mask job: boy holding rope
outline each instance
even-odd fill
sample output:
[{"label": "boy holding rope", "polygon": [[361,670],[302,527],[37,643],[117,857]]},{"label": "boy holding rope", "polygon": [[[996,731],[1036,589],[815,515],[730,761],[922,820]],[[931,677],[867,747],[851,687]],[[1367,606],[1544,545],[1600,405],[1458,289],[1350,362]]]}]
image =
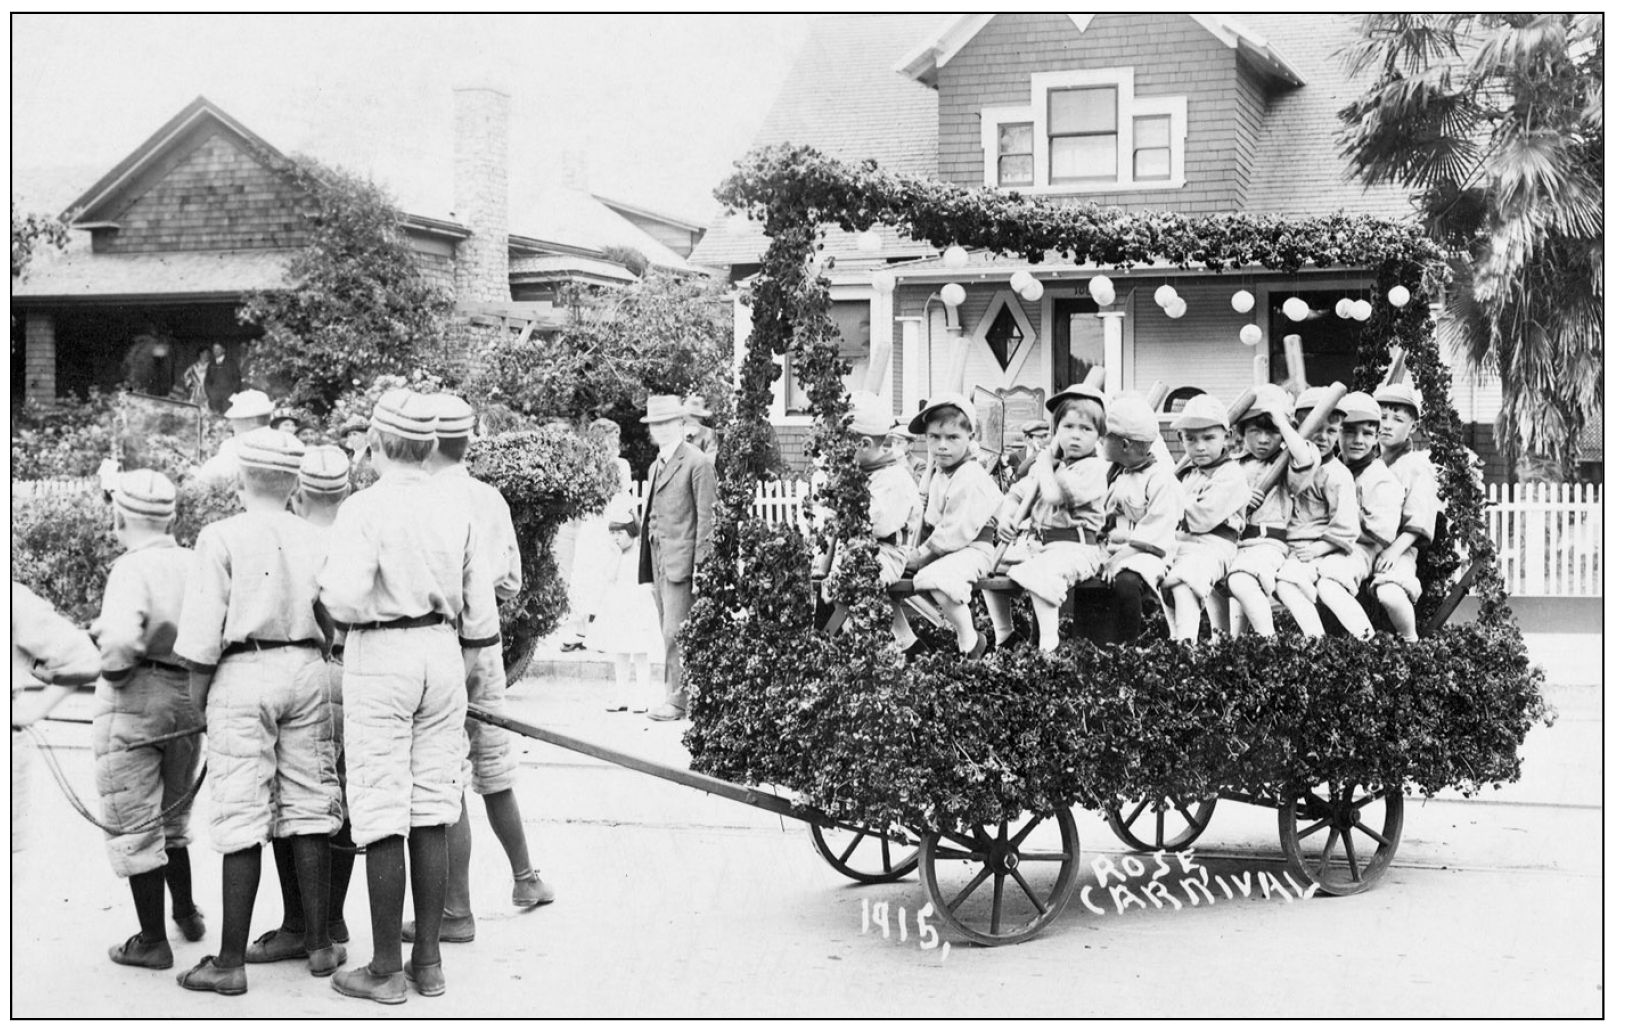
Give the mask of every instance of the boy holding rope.
[{"label": "boy holding rope", "polygon": [[114,533],[125,552],[110,566],[99,618],[92,629],[101,655],[101,681],[97,684],[93,734],[97,789],[101,799],[108,855],[115,874],[129,881],[140,931],[108,952],[114,963],[154,969],[169,969],[174,962],[163,920],[164,892],[168,882],[173,916],[186,940],[197,941],[204,935],[203,917],[193,902],[189,852],[192,797],[202,751],[198,734],[147,745],[143,740],[203,726],[203,716],[191,699],[187,672],[173,652],[192,552],[177,545],[172,533],[177,491],[166,477],[152,470],[131,470],[120,475],[113,493]]}]

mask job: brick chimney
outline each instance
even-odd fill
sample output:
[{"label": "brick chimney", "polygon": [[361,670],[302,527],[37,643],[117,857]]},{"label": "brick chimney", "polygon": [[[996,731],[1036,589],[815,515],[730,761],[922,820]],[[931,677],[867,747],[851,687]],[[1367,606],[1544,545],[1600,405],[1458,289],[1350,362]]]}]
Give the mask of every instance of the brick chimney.
[{"label": "brick chimney", "polygon": [[455,268],[455,297],[460,305],[510,302],[508,248],[509,94],[488,85],[455,88],[454,209],[457,219],[474,233],[459,245]]}]

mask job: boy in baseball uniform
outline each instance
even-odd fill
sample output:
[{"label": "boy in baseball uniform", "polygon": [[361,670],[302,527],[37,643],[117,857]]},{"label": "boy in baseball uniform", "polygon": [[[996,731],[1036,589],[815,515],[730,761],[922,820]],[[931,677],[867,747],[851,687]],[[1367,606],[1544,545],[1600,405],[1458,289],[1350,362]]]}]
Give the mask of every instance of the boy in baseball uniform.
[{"label": "boy in baseball uniform", "polygon": [[1338,406],[1344,415],[1340,436],[1343,459],[1354,481],[1359,517],[1359,534],[1356,546],[1349,553],[1333,554],[1319,562],[1318,597],[1351,635],[1365,639],[1374,633],[1371,622],[1357,597],[1359,587],[1372,573],[1377,556],[1396,540],[1403,502],[1403,487],[1379,456],[1380,407],[1371,395],[1356,391],[1347,395]]},{"label": "boy in baseball uniform", "polygon": [[1108,560],[1102,576],[1111,587],[1114,619],[1109,641],[1133,645],[1142,634],[1144,595],[1156,596],[1174,551],[1185,502],[1183,490],[1170,465],[1159,459],[1154,442],[1160,437],[1157,416],[1144,397],[1124,393],[1110,402],[1106,415],[1102,454],[1113,466],[1108,473]]},{"label": "boy in baseball uniform", "polygon": [[1437,484],[1437,473],[1427,451],[1415,445],[1414,436],[1422,408],[1414,388],[1404,382],[1380,387],[1374,397],[1381,410],[1380,441],[1381,459],[1397,478],[1404,491],[1399,531],[1394,541],[1376,556],[1372,581],[1373,593],[1399,635],[1410,641],[1418,638],[1414,606],[1422,592],[1417,570],[1418,551],[1432,542],[1441,505]]},{"label": "boy in baseball uniform", "polygon": [[[1237,461],[1251,489],[1248,513],[1236,553],[1227,568],[1227,588],[1253,632],[1262,635],[1274,635],[1271,600],[1277,589],[1277,573],[1289,554],[1288,531],[1293,497],[1310,486],[1317,466],[1317,450],[1296,432],[1290,418],[1291,400],[1280,387],[1266,383],[1257,388],[1254,402],[1238,422],[1244,448]],[[1262,490],[1263,478],[1285,448],[1290,456],[1287,472],[1270,490]]]},{"label": "boy in baseball uniform", "polygon": [[1212,601],[1216,586],[1236,552],[1250,498],[1250,483],[1229,450],[1229,422],[1227,408],[1212,395],[1201,394],[1189,400],[1173,424],[1181,436],[1186,455],[1185,465],[1176,473],[1184,494],[1184,510],[1178,532],[1176,554],[1162,584],[1173,605],[1172,639],[1195,642],[1199,635],[1201,612],[1210,607],[1212,628],[1218,635],[1228,630],[1227,619],[1219,616],[1220,605]]},{"label": "boy in baseball uniform", "polygon": [[[1340,457],[1338,446],[1344,414],[1336,409],[1330,413],[1322,429],[1311,438],[1318,460],[1305,487],[1292,492],[1287,538],[1288,551],[1277,572],[1276,596],[1284,603],[1303,635],[1314,637],[1325,633],[1318,610],[1320,567],[1330,559],[1337,567],[1340,557],[1354,551],[1361,530],[1355,483]],[[1297,425],[1319,405],[1326,394],[1326,387],[1312,387],[1302,392],[1295,403],[1295,420]]]}]

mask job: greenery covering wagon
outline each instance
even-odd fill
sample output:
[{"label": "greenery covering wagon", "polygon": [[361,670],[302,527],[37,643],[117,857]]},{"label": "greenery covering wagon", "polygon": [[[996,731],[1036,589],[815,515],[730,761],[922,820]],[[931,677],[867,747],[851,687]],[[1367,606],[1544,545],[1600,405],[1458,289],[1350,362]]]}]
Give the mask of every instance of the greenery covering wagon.
[{"label": "greenery covering wagon", "polygon": [[[696,770],[736,783],[778,783],[833,821],[852,826],[847,835],[816,827],[816,843],[834,865],[860,880],[895,880],[919,865],[933,905],[952,928],[981,943],[1026,939],[1062,911],[1079,861],[1071,807],[1103,810],[1122,839],[1138,849],[1179,848],[1198,838],[1219,796],[1277,807],[1283,847],[1293,869],[1328,892],[1363,891],[1384,871],[1399,843],[1404,793],[1468,792],[1519,778],[1518,746],[1547,709],[1506,601],[1432,333],[1427,304],[1445,269],[1439,251],[1413,227],[1339,215],[1296,221],[1239,215],[1201,217],[1048,204],[1033,198],[916,179],[785,147],[755,153],[718,192],[721,200],[761,221],[771,241],[752,291],[754,322],[742,371],[737,421],[724,431],[719,456],[721,514],[714,557],[698,572],[698,598],[684,638],[696,694],[687,741]],[[832,538],[865,538],[866,485],[842,429],[850,409],[816,245],[823,224],[859,232],[879,223],[941,248],[956,244],[1040,259],[1049,251],[1104,268],[1152,264],[1293,272],[1308,266],[1362,268],[1373,274],[1376,298],[1403,284],[1413,299],[1399,308],[1378,301],[1361,337],[1357,387],[1372,388],[1400,346],[1426,406],[1420,430],[1439,469],[1449,528],[1421,558],[1420,624],[1439,620],[1472,584],[1481,598],[1475,623],[1449,626],[1412,645],[1393,638],[1245,637],[1192,646],[1164,641],[1141,647],[1067,645],[1057,655],[997,650],[980,662],[945,653],[907,664],[887,633],[888,612],[869,545],[835,572],[835,600],[848,606],[850,630],[831,636],[814,630],[806,569]],[[772,466],[768,397],[787,353],[816,413],[815,453],[832,471],[823,500],[835,513],[822,539],[751,517],[751,495]],[[862,866],[857,847],[868,838],[881,866]]]}]

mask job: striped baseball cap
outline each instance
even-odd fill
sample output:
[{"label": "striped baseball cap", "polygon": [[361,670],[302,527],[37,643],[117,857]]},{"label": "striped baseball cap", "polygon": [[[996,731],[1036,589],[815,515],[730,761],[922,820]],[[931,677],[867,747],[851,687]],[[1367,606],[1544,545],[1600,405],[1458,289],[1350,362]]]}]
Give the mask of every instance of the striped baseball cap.
[{"label": "striped baseball cap", "polygon": [[164,518],[175,514],[177,492],[173,483],[161,473],[148,469],[138,469],[124,472],[118,476],[112,494],[114,505],[130,515],[147,518]]},{"label": "striped baseball cap", "polygon": [[370,427],[394,434],[404,439],[428,441],[433,440],[436,434],[437,412],[429,396],[398,388],[386,392],[374,406]]},{"label": "striped baseball cap", "polygon": [[245,468],[257,468],[276,471],[298,472],[305,449],[304,444],[295,436],[287,432],[263,426],[235,438],[238,461]]},{"label": "striped baseball cap", "polygon": [[471,435],[475,422],[475,415],[470,405],[460,397],[451,393],[440,393],[430,397],[437,416],[435,434],[441,438],[463,438]]},{"label": "striped baseball cap", "polygon": [[308,450],[301,461],[299,468],[299,487],[304,492],[325,495],[337,495],[346,493],[350,485],[350,461],[342,449],[333,445],[319,445]]}]

